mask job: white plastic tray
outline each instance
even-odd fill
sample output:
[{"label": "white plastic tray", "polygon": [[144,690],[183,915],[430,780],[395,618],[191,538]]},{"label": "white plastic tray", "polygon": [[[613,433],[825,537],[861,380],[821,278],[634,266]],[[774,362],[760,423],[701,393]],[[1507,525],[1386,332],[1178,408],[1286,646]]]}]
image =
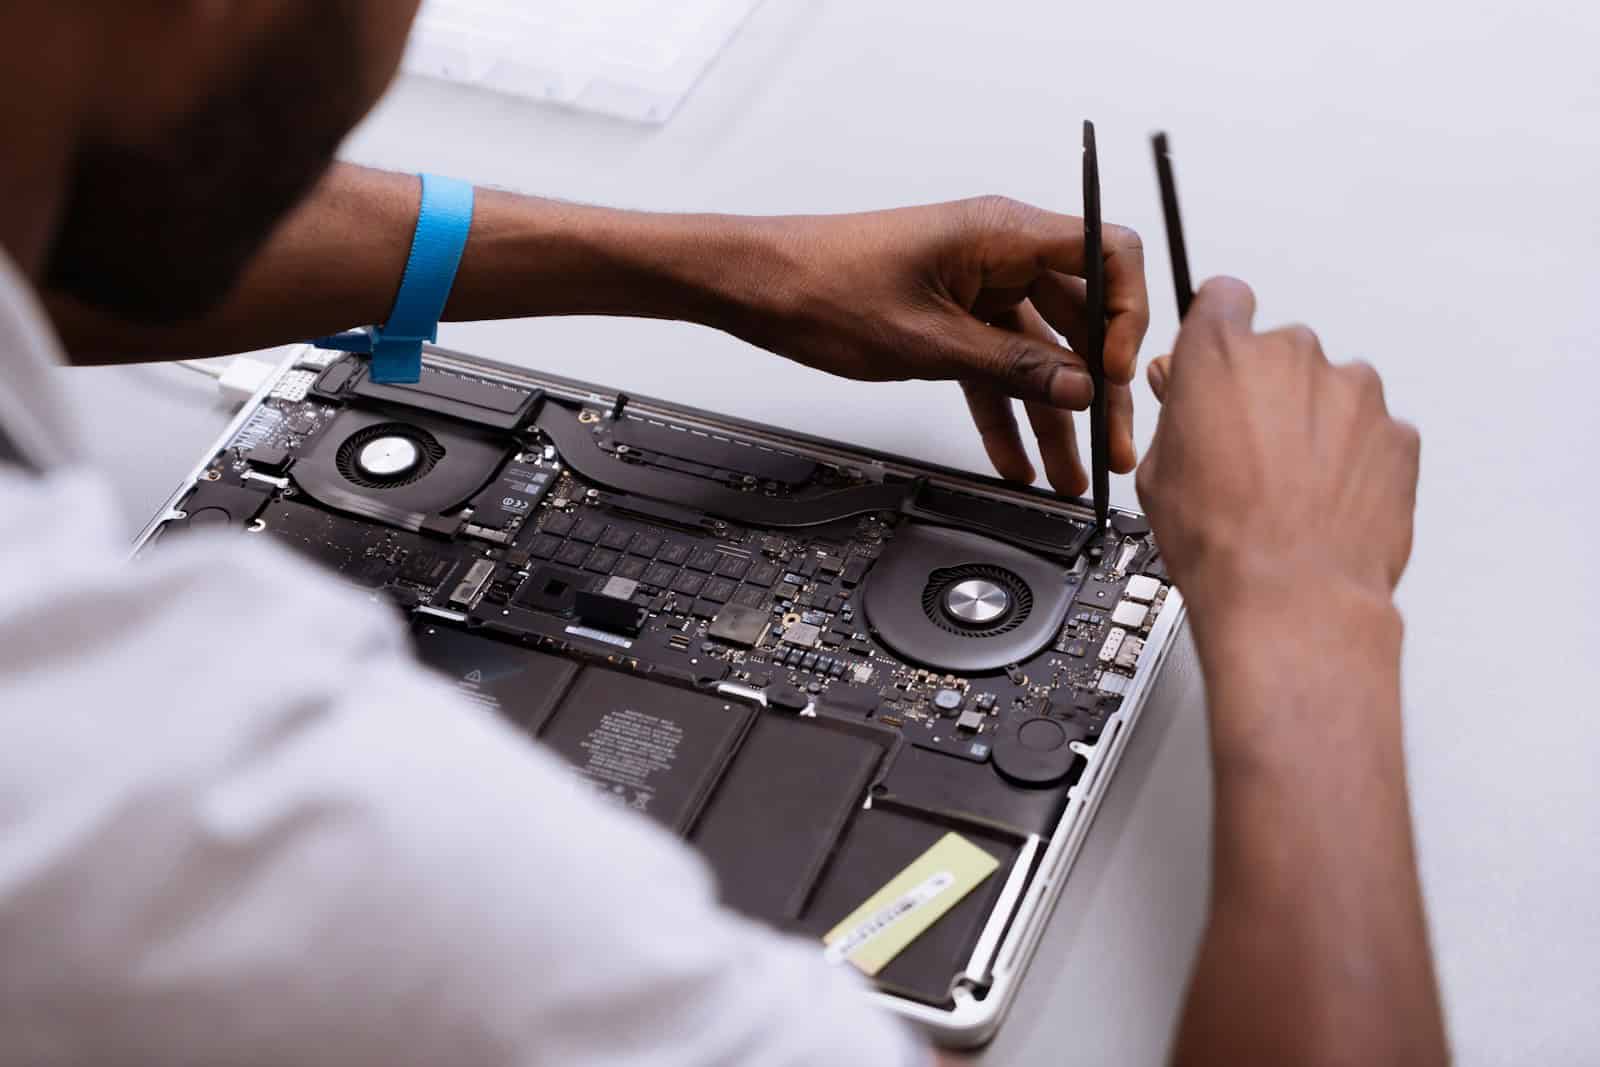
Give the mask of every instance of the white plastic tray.
[{"label": "white plastic tray", "polygon": [[761,0],[425,0],[405,61],[407,71],[647,123],[665,123]]}]

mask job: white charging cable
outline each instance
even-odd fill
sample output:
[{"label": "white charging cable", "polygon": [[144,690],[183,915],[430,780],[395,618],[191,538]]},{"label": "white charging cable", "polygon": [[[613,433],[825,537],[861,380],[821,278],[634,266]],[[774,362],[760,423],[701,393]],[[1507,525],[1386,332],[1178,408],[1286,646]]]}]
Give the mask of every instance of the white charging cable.
[{"label": "white charging cable", "polygon": [[187,360],[176,361],[175,365],[192,372],[204,375],[215,380],[220,394],[232,406],[237,407],[249,400],[255,394],[277,369],[275,364],[247,356],[233,356],[224,363],[217,361]]}]

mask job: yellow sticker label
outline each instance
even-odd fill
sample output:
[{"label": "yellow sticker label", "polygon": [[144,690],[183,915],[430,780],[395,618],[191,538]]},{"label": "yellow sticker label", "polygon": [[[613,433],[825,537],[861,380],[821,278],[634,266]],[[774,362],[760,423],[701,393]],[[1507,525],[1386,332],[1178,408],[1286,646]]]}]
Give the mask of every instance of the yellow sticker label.
[{"label": "yellow sticker label", "polygon": [[830,962],[848,961],[867,975],[874,975],[995,870],[1000,861],[956,833],[948,833],[824,936],[825,958]]}]

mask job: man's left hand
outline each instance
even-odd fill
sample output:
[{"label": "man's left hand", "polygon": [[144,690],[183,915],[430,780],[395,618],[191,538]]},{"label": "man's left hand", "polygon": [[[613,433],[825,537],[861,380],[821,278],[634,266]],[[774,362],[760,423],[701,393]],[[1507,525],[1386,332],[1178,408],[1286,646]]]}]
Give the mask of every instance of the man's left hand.
[{"label": "man's left hand", "polygon": [[[1001,477],[1031,483],[1035,474],[1022,442],[1011,400],[1022,399],[1053,488],[1077,496],[1089,486],[1076,442],[1071,411],[1088,407],[1093,389],[1082,356],[1059,342],[1057,332],[1081,349],[1086,321],[1083,221],[996,196],[951,203],[849,215],[784,217],[760,220],[765,255],[753,257],[756,314],[733,326],[733,332],[778,354],[835,374],[862,380],[945,379],[959,381],[989,457]],[[1136,466],[1130,385],[1149,314],[1141,242],[1132,230],[1107,224],[1103,237],[1109,319],[1104,352],[1113,472],[1127,473]]]}]

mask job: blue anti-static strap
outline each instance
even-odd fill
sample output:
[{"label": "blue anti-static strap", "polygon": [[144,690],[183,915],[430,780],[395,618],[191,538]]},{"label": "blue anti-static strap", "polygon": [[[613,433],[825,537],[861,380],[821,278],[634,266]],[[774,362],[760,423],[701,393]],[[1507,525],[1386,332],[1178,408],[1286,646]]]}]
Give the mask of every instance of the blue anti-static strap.
[{"label": "blue anti-static strap", "polygon": [[471,227],[474,208],[474,186],[460,180],[425,174],[422,178],[421,206],[412,247],[393,309],[386,324],[321,339],[315,342],[319,347],[372,353],[370,380],[379,383],[412,383],[420,380],[422,343],[436,341],[439,321],[451,291]]}]

